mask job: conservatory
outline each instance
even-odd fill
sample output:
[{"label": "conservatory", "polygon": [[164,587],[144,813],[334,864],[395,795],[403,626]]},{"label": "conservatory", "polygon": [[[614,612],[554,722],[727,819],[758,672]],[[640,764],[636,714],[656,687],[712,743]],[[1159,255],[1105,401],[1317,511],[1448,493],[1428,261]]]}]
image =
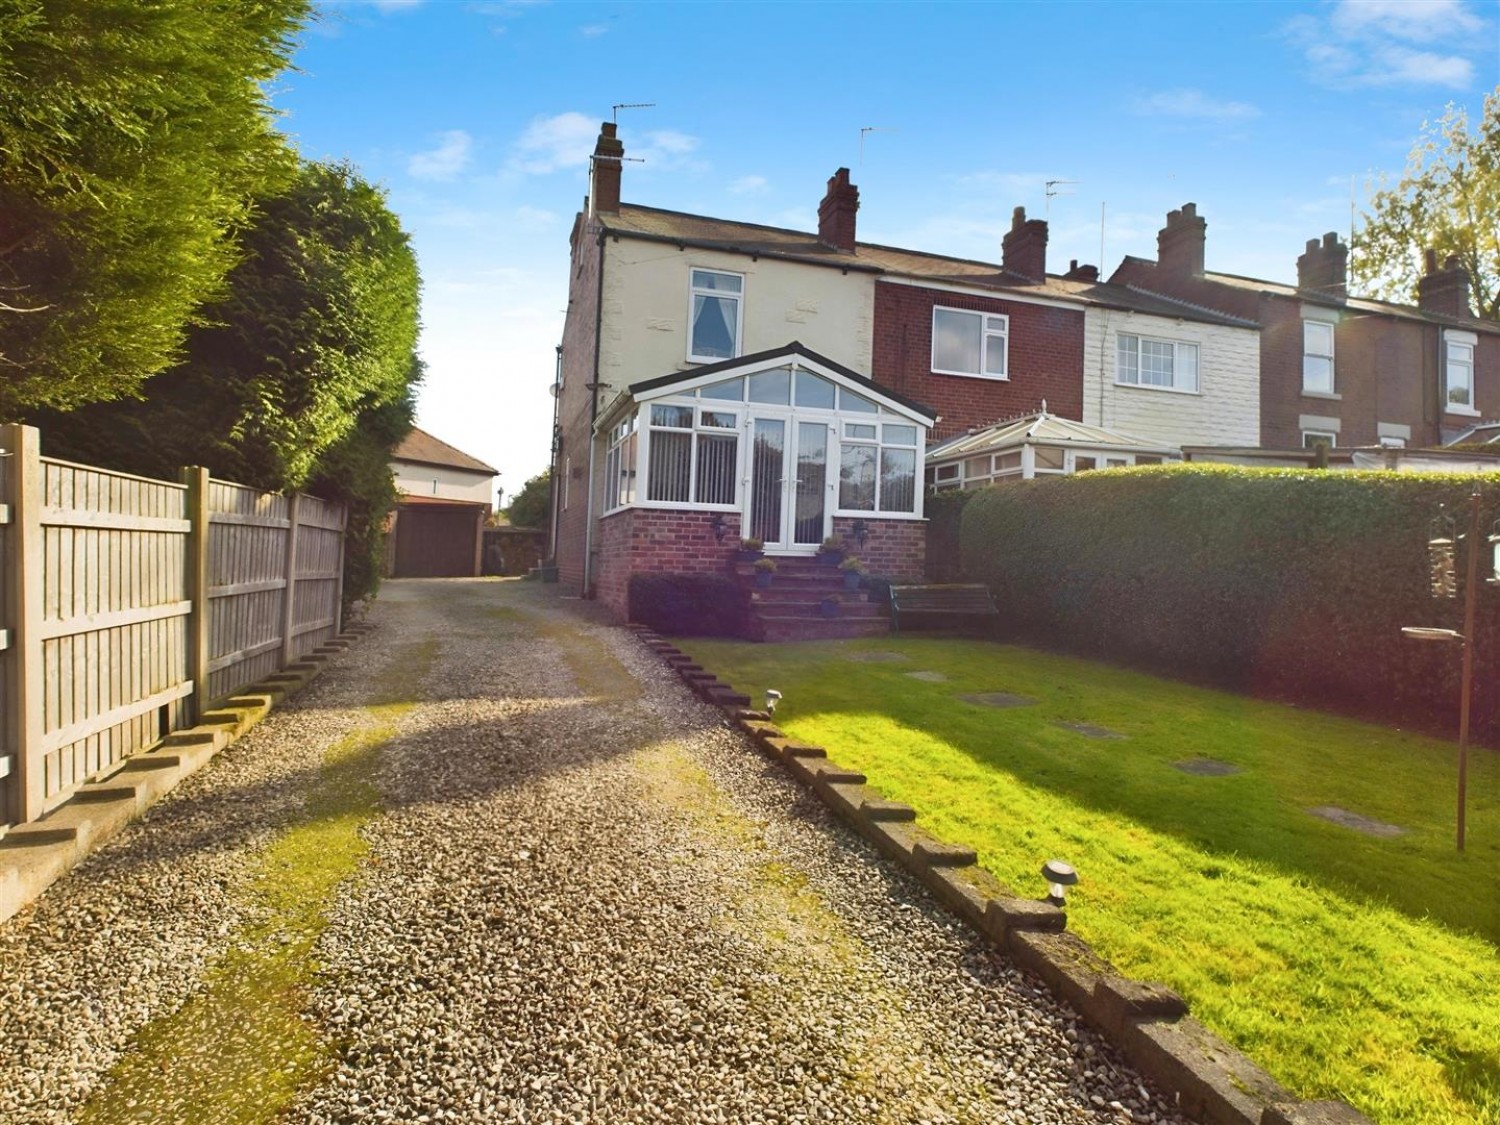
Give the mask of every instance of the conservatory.
[{"label": "conservatory", "polygon": [[1182,459],[1180,448],[1152,443],[1047,413],[1044,400],[1041,411],[946,440],[926,451],[926,482],[931,489],[977,488],[1012,480],[1027,480],[1042,476],[1059,476],[1099,469],[1154,464]]},{"label": "conservatory", "polygon": [[722,571],[742,539],[757,540],[767,555],[813,555],[826,539],[839,538],[885,573],[920,573],[924,533],[921,486],[926,436],[935,418],[927,409],[879,386],[860,374],[793,343],[775,350],[695,368],[631,385],[602,411],[596,430],[602,467],[595,546],[600,596],[608,602],[623,599],[628,574],[645,571],[688,573]]}]

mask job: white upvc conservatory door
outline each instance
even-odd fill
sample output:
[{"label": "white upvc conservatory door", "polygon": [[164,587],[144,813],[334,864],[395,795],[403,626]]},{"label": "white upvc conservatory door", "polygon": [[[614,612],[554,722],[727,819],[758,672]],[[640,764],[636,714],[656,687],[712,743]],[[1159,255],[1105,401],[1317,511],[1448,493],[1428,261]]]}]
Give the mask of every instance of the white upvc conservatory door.
[{"label": "white upvc conservatory door", "polygon": [[829,466],[830,427],[827,421],[809,421],[794,414],[754,415],[750,423],[751,440],[749,486],[744,524],[750,529],[748,534],[763,541],[766,551],[811,554],[829,533],[831,517]]}]

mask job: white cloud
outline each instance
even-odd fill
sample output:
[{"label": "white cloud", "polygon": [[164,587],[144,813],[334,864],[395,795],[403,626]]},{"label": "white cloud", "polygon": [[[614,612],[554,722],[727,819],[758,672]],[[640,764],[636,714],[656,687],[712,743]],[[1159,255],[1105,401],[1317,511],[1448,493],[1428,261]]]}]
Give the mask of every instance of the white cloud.
[{"label": "white cloud", "polygon": [[1184,88],[1158,92],[1134,102],[1134,113],[1146,116],[1161,116],[1216,121],[1246,120],[1259,116],[1260,110],[1254,105],[1245,102],[1214,99],[1198,90]]},{"label": "white cloud", "polygon": [[598,133],[598,121],[577,112],[566,112],[554,116],[534,119],[516,143],[511,165],[515,170],[535,174],[547,174],[561,169],[586,166]]},{"label": "white cloud", "polygon": [[591,38],[597,38],[606,34],[609,30],[608,24],[592,24],[581,27],[580,32],[584,37]]},{"label": "white cloud", "polygon": [[739,178],[730,184],[728,189],[731,194],[755,194],[765,191],[768,186],[768,181],[765,177],[758,175],[748,175]]},{"label": "white cloud", "polygon": [[1489,47],[1493,27],[1462,0],[1341,0],[1324,16],[1304,15],[1295,17],[1282,26],[1286,38],[1301,50],[1313,80],[1335,88],[1346,89],[1401,85],[1467,89],[1475,79],[1473,56]]},{"label": "white cloud", "polygon": [[417,179],[451,180],[469,164],[473,140],[464,130],[450,130],[439,135],[440,143],[436,148],[415,154],[408,160],[407,173]]},{"label": "white cloud", "polygon": [[1462,0],[1342,0],[1334,10],[1329,22],[1335,31],[1348,35],[1376,32],[1412,42],[1427,43],[1454,36],[1475,34],[1484,28],[1483,21],[1466,8]]},{"label": "white cloud", "polygon": [[1053,174],[1037,172],[1031,173],[1013,173],[988,170],[984,170],[957,176],[955,182],[959,188],[978,192],[999,198],[1021,198],[1042,193],[1048,180],[1058,178]]}]

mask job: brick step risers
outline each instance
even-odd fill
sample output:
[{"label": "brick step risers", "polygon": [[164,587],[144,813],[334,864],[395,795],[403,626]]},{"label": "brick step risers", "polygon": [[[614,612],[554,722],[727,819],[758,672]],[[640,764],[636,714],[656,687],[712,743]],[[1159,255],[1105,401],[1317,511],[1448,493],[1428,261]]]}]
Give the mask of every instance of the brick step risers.
[{"label": "brick step risers", "polygon": [[862,590],[848,591],[841,585],[834,587],[825,587],[806,582],[780,584],[765,588],[752,587],[753,600],[767,604],[814,602],[835,594],[847,605],[868,602],[867,592]]},{"label": "brick step risers", "polygon": [[865,618],[877,618],[883,621],[887,620],[881,607],[864,601],[852,601],[846,596],[834,618],[823,618],[820,600],[793,600],[772,602],[752,601],[752,611],[761,618],[774,617],[814,617],[827,620],[842,618],[860,619]]},{"label": "brick step risers", "polygon": [[883,617],[864,618],[842,617],[831,619],[815,617],[762,617],[758,623],[761,633],[758,639],[768,642],[780,642],[810,640],[845,639],[882,636],[890,633],[889,621]]}]

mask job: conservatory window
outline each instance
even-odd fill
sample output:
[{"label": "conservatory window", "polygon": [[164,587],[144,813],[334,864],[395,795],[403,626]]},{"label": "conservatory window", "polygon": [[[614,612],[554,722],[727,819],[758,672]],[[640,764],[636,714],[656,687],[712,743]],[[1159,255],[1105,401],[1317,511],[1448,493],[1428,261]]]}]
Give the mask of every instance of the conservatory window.
[{"label": "conservatory window", "polygon": [[738,454],[738,415],[737,411],[694,406],[653,404],[650,408],[647,497],[651,502],[732,505],[735,501]]},{"label": "conservatory window", "polygon": [[612,428],[605,466],[604,498],[607,512],[635,502],[636,496],[636,453],[637,447],[636,416],[632,415]]},{"label": "conservatory window", "polygon": [[910,513],[915,512],[918,427],[905,424],[883,424],[845,423],[840,455],[839,508],[846,511],[872,511]]}]

